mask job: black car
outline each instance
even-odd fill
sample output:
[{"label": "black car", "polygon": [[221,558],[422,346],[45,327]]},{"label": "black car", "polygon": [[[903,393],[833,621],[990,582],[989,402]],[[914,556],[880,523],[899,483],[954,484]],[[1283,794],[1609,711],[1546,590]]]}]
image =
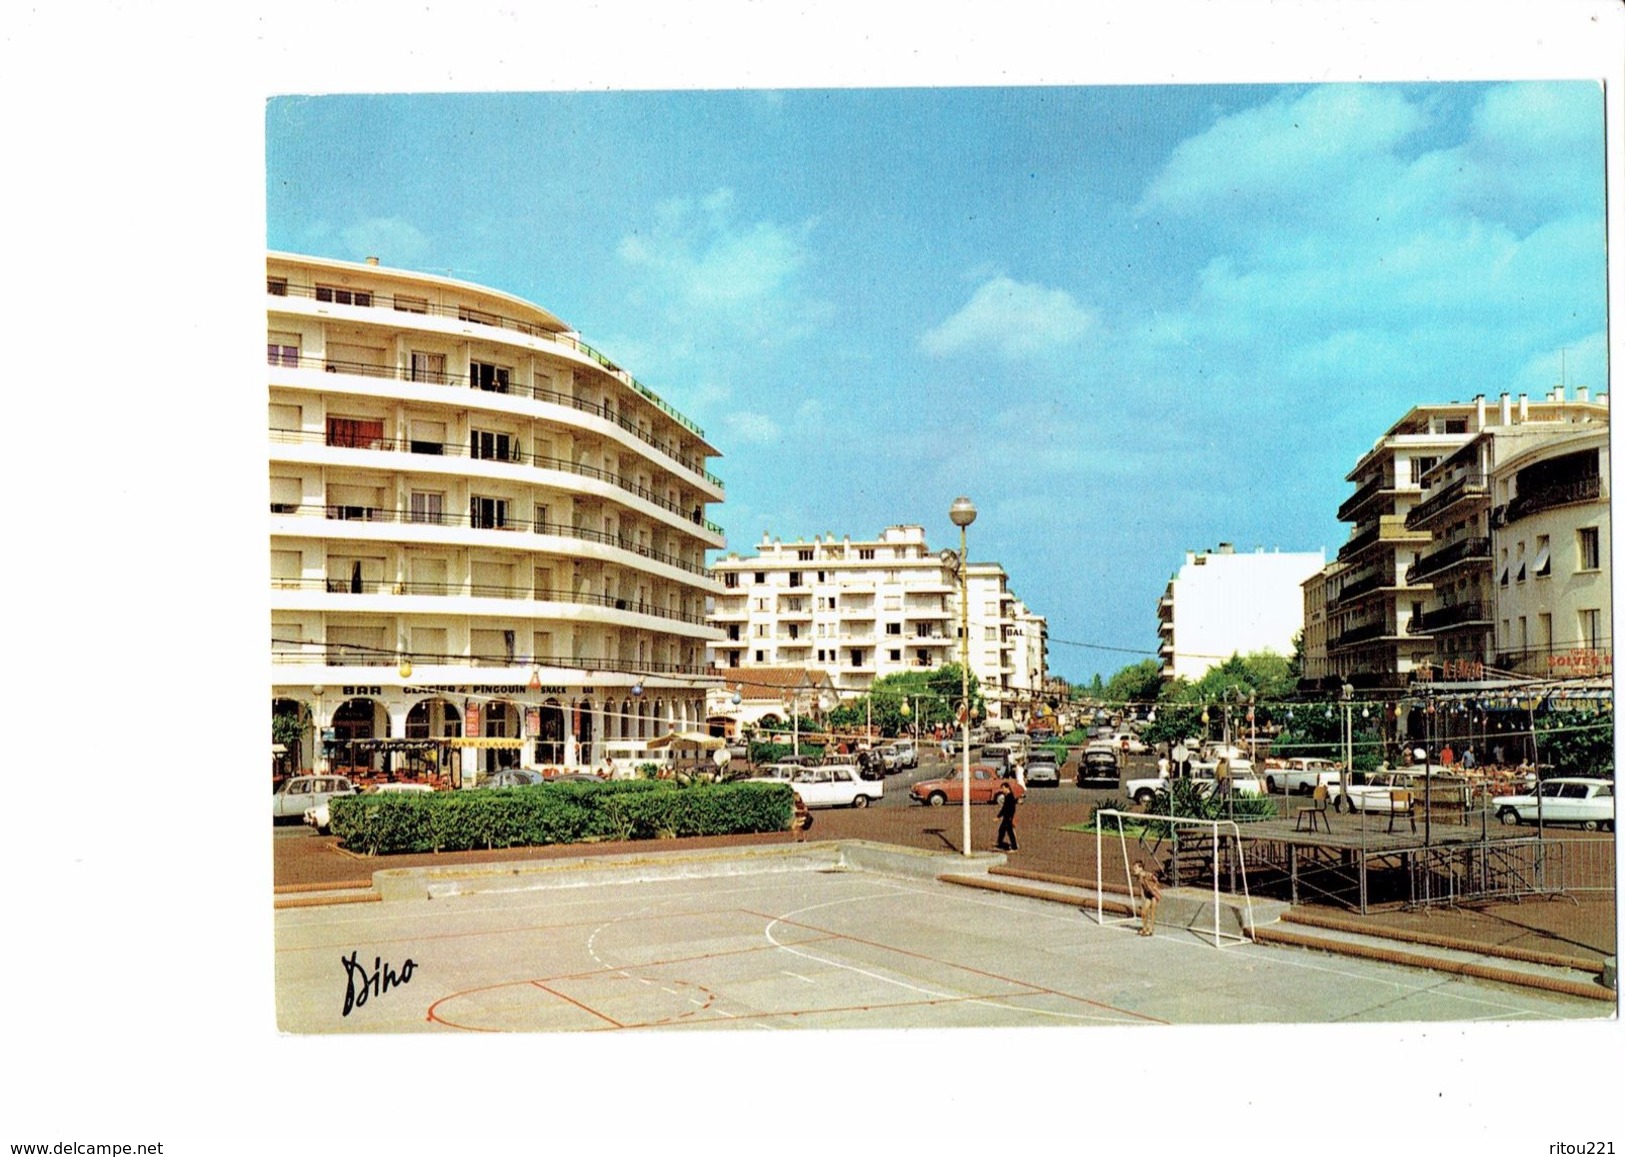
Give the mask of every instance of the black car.
[{"label": "black car", "polygon": [[1120,774],[1118,756],[1113,750],[1094,748],[1085,751],[1080,759],[1076,782],[1079,787],[1090,786],[1117,786]]}]

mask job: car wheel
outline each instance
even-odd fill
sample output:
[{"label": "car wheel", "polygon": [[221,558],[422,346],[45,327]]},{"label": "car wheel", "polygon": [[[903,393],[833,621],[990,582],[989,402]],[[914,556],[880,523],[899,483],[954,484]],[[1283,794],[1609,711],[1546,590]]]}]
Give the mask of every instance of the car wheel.
[{"label": "car wheel", "polygon": [[870,804],[870,798],[865,794],[859,794],[854,797],[851,807],[860,809],[865,808]]},{"label": "car wheel", "polygon": [[1276,790],[1276,780],[1271,776],[1266,778],[1266,788],[1267,792],[1273,794]]},{"label": "car wheel", "polygon": [[1594,821],[1585,821],[1582,826],[1583,830],[1588,831],[1597,831],[1599,826],[1598,822],[1593,820]]},{"label": "car wheel", "polygon": [[1148,807],[1154,798],[1154,793],[1143,788],[1134,798],[1136,804],[1142,807]]},{"label": "car wheel", "polygon": [[932,792],[928,798],[927,802],[930,806],[937,807],[941,807],[947,802],[946,795],[942,792]]},{"label": "car wheel", "polygon": [[1505,808],[1499,813],[1498,817],[1503,825],[1510,826],[1517,826],[1520,822],[1520,817],[1517,811],[1511,808]]}]

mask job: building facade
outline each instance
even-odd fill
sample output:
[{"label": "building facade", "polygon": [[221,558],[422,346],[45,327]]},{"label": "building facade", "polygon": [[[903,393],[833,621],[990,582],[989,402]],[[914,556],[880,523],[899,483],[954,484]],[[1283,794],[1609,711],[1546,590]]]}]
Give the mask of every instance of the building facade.
[{"label": "building facade", "polygon": [[1608,676],[1612,672],[1611,551],[1608,429],[1595,425],[1523,444],[1502,462],[1493,479],[1495,505],[1491,511],[1494,605],[1493,664],[1498,670],[1531,677],[1563,679]]},{"label": "building facade", "polygon": [[1400,687],[1444,669],[1488,660],[1495,615],[1492,586],[1491,495],[1502,465],[1497,459],[1570,430],[1607,424],[1606,400],[1591,401],[1584,391],[1572,402],[1556,390],[1542,401],[1502,394],[1497,404],[1480,395],[1471,402],[1416,406],[1387,431],[1346,477],[1357,489],[1338,511],[1338,518],[1355,526],[1336,558],[1344,568],[1327,582],[1328,673],[1360,687]]},{"label": "building facade", "polygon": [[1184,563],[1169,582],[1158,604],[1160,674],[1165,681],[1180,678],[1194,681],[1232,655],[1266,651],[1289,657],[1294,653],[1294,636],[1304,629],[1304,582],[1324,568],[1324,551],[1236,553],[1231,543],[1221,543],[1217,551],[1187,552]]},{"label": "building facade", "polygon": [[502,765],[592,766],[604,742],[702,726],[708,685],[706,599],[719,589],[705,567],[706,551],[723,547],[724,534],[705,514],[725,493],[706,465],[717,453],[702,431],[543,308],[491,288],[376,265],[271,253],[267,262],[272,711],[308,721],[294,765],[424,772],[463,785]]},{"label": "building facade", "polygon": [[[765,535],[753,556],[730,555],[712,564],[723,590],[714,598],[709,621],[724,637],[712,645],[712,658],[720,675],[741,667],[805,667],[827,673],[840,693],[865,693],[878,678],[906,671],[927,670],[960,660],[960,610],[956,552],[935,553],[927,545],[923,526],[897,524],[870,541],[828,536],[787,543]],[[1047,637],[1042,618],[1021,609],[1002,565],[972,561],[966,568],[969,666],[979,681],[993,717],[1017,719],[1024,690],[1043,685]]]}]

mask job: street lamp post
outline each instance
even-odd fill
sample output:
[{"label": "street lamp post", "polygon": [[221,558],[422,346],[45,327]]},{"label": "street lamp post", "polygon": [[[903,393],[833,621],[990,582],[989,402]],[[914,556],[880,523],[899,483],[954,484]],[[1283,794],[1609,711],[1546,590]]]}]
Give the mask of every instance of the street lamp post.
[{"label": "street lamp post", "polygon": [[977,510],[968,497],[960,496],[951,504],[949,515],[952,522],[960,529],[961,537],[958,564],[958,570],[961,617],[962,714],[962,812],[963,854],[968,857],[972,854],[971,840],[970,785],[970,724],[971,706],[969,698],[968,578],[967,573],[967,528],[977,517]]}]

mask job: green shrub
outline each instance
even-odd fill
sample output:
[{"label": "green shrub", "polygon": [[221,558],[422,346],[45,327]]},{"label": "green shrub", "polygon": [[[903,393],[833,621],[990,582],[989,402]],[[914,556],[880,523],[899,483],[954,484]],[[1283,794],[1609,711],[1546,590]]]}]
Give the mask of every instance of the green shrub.
[{"label": "green shrub", "polygon": [[793,807],[788,785],[764,783],[698,783],[688,786],[657,780],[620,781],[551,783],[524,787],[436,793],[377,793],[335,798],[330,806],[332,829],[346,849],[367,854],[415,853],[683,836],[718,835],[787,830]]}]

